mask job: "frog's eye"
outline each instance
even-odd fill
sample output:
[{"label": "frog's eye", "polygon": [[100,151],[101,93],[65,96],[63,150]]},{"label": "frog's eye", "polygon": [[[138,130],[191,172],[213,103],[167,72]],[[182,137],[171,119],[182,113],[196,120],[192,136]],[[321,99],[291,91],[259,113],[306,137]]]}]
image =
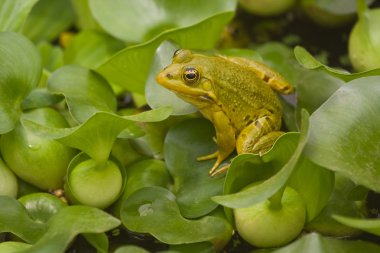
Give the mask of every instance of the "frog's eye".
[{"label": "frog's eye", "polygon": [[174,50],[176,51],[174,52],[172,57],[174,58],[176,56],[180,53],[182,49],[176,49],[178,50]]},{"label": "frog's eye", "polygon": [[200,78],[200,75],[197,69],[193,67],[189,67],[185,68],[183,73],[182,75],[182,79],[188,84],[193,84],[197,82]]}]

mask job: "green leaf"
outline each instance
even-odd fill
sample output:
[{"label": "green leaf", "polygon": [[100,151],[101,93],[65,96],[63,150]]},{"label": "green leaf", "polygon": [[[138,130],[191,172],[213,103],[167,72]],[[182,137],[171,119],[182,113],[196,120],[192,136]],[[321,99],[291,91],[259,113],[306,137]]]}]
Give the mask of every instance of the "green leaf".
[{"label": "green leaf", "polygon": [[216,148],[215,142],[213,141],[214,131],[212,124],[204,119],[197,118],[184,121],[172,127],[167,134],[164,146],[164,154],[166,163],[169,171],[174,180],[173,192],[176,196],[179,207],[183,216],[187,218],[196,218],[204,215],[216,208],[217,204],[210,199],[213,195],[221,194],[224,180],[224,176],[220,176],[210,177],[208,172],[211,168],[214,161],[197,161],[197,157],[209,154],[215,152]]},{"label": "green leaf", "polygon": [[298,62],[306,68],[309,69],[320,69],[335,77],[336,77],[346,82],[359,78],[363,77],[380,75],[380,68],[375,69],[356,73],[350,73],[346,71],[341,70],[332,68],[325,65],[320,62],[316,59],[304,48],[300,46],[296,46],[294,49],[294,53]]},{"label": "green leaf", "polygon": [[36,242],[45,232],[47,228],[46,224],[41,223],[36,221],[31,218],[23,205],[15,199],[11,197],[5,196],[0,196],[0,232],[11,232],[25,241],[29,243]]},{"label": "green leaf", "polygon": [[168,108],[162,108],[135,115],[122,117],[115,114],[100,112],[96,113],[81,125],[71,128],[55,128],[43,126],[29,120],[24,120],[23,123],[26,127],[30,128],[33,132],[46,138],[55,139],[68,146],[76,148],[84,152],[100,164],[102,164],[107,161],[116,137],[124,130],[124,136],[129,133],[129,137],[137,137],[143,135],[143,133],[140,128],[135,122],[159,121],[168,117],[171,112]]},{"label": "green leaf", "polygon": [[64,53],[64,59],[66,64],[78,64],[90,68],[95,68],[99,66],[109,59],[111,56],[126,46],[124,43],[116,39],[105,33],[88,30],[83,30],[74,37],[70,42]]},{"label": "green leaf", "polygon": [[197,220],[187,220],[181,216],[175,197],[169,190],[158,187],[145,187],[133,193],[124,203],[121,213],[121,218],[124,225],[131,231],[142,233],[149,233],[162,242],[169,244],[175,244],[192,243],[211,240],[224,232],[226,226],[223,219],[211,216],[207,216]]},{"label": "green leaf", "polygon": [[16,125],[21,114],[20,106],[23,99],[27,97],[31,90],[37,86],[41,75],[42,66],[40,57],[34,45],[28,40],[19,34],[8,32],[2,32],[0,35],[0,89],[0,134],[1,134],[11,131]]},{"label": "green leaf", "polygon": [[28,110],[42,107],[46,107],[59,103],[63,98],[61,95],[51,94],[47,89],[43,88],[37,88],[32,90],[30,94],[22,101],[21,106],[23,110]]},{"label": "green leaf", "polygon": [[374,76],[357,79],[340,88],[316,111],[312,114],[311,119],[310,137],[304,152],[313,162],[331,170],[341,173],[355,182],[371,189],[380,193],[380,160],[378,155],[380,148],[378,144],[380,140],[379,130],[378,132],[379,121],[380,105],[377,98],[380,96],[380,76]]},{"label": "green leaf", "polygon": [[51,217],[55,214],[61,209],[68,205],[60,199],[53,195],[48,193],[38,192],[40,193],[34,193],[22,196],[19,200],[25,207],[30,217],[35,221],[39,223],[47,223]]},{"label": "green leaf", "polygon": [[102,30],[94,18],[91,12],[89,5],[89,0],[85,0],[79,1],[75,0],[71,0],[71,3],[76,14],[76,18],[77,18],[76,22],[76,26],[81,30],[95,30],[97,31]]},{"label": "green leaf", "polygon": [[90,245],[91,244],[97,251],[97,253],[108,253],[109,245],[109,243],[107,235],[104,233],[84,233],[83,235],[84,237]]},{"label": "green leaf", "polygon": [[20,32],[29,13],[34,5],[38,0],[0,0],[0,31],[5,31]]},{"label": "green leaf", "polygon": [[300,110],[302,108],[306,109],[309,113],[312,113],[320,107],[338,88],[345,84],[345,82],[320,70],[312,70],[304,72],[297,85],[297,109]]},{"label": "green leaf", "polygon": [[218,14],[210,17],[198,23],[191,26],[172,30],[168,30],[151,40],[144,43],[128,47],[115,55],[97,69],[108,81],[126,89],[130,91],[144,94],[145,85],[153,57],[157,47],[165,40],[171,40],[175,42],[182,48],[189,48],[208,49],[213,47],[218,40],[223,27],[232,17],[235,13],[230,11]]},{"label": "green leaf", "polygon": [[34,6],[27,19],[24,26],[23,33],[26,37],[30,38],[33,42],[39,42],[45,40],[50,41],[56,39],[59,34],[64,31],[71,26],[75,19],[75,15],[70,2],[66,0],[39,0]]},{"label": "green leaf", "polygon": [[67,65],[54,72],[48,79],[48,90],[55,94],[64,95],[71,114],[77,121],[82,123],[89,119],[93,114],[99,111],[104,112],[116,112],[116,98],[111,88],[105,79],[95,72],[84,67],[73,65]]},{"label": "green leaf", "polygon": [[[291,176],[289,180],[288,185],[297,191],[301,196],[306,206],[307,214],[307,221],[310,221],[316,217],[321,211],[325,206],[329,200],[334,188],[334,173],[312,162],[306,157],[302,154],[295,170]],[[309,178],[311,180],[305,180],[305,178]]]},{"label": "green leaf", "polygon": [[8,241],[0,243],[0,252],[9,253],[17,253],[30,247],[32,245],[20,242],[12,241]]},{"label": "green leaf", "polygon": [[311,233],[302,237],[296,241],[287,246],[278,249],[258,250],[253,253],[303,253],[307,252],[320,253],[338,253],[336,252],[353,253],[363,252],[370,253],[376,253],[380,251],[380,246],[376,245],[376,244],[364,241],[355,241],[341,240],[323,236],[315,233]]},{"label": "green leaf", "polygon": [[[306,229],[310,231],[315,231],[325,235],[337,237],[346,237],[358,235],[361,232],[352,227],[346,226],[340,223],[333,218],[334,215],[347,216],[358,218],[363,218],[367,217],[368,213],[366,202],[368,190],[363,187],[358,186],[350,180],[337,173],[335,176],[335,185],[334,190],[328,202],[318,216],[306,225]],[[359,189],[360,194],[357,194]]]},{"label": "green leaf", "polygon": [[[149,40],[168,30],[174,30],[193,25],[214,15],[224,12],[231,12],[235,10],[236,5],[236,1],[226,0],[221,0],[213,2],[198,0],[181,0],[177,1],[169,0],[158,1],[150,0],[146,0],[144,5],[139,0],[121,1],[113,1],[112,4],[99,0],[89,0],[91,10],[95,18],[102,27],[112,35],[122,40],[129,42],[136,43]],[[142,21],[140,16],[150,16]]]},{"label": "green leaf", "polygon": [[376,218],[368,219],[362,219],[337,215],[334,215],[333,218],[339,222],[347,226],[359,229],[375,235],[380,236],[380,219],[374,219]]},{"label": "green leaf", "polygon": [[85,206],[70,206],[60,210],[57,214],[52,217],[49,222],[49,228],[40,240],[35,243],[34,245],[19,253],[49,253],[53,252],[58,253],[63,253],[72,240],[79,234],[84,233],[100,233],[108,231],[120,225],[120,221],[108,214],[96,208]]},{"label": "green leaf", "polygon": [[[229,193],[242,189],[237,189],[232,187],[235,180],[239,183],[239,179],[235,179],[237,174],[241,179],[250,174],[247,172],[238,172],[238,170],[251,171],[258,167],[256,166],[252,166],[252,164],[260,164],[261,160],[256,154],[247,154],[251,156],[248,162],[252,163],[247,165],[245,161],[243,163],[239,162],[235,166],[233,161],[228,171],[224,191],[228,195],[216,196],[212,198],[214,201],[224,206],[232,208],[243,208],[263,201],[272,196],[285,185],[297,164],[308,137],[309,119],[307,112],[303,111],[302,118],[301,133],[298,141],[298,145],[296,143],[298,137],[296,133],[289,133],[284,135],[276,142],[274,147],[267,153],[262,156],[263,161],[277,161],[281,164],[293,148],[287,145],[297,146],[289,159],[277,173],[268,179],[259,184],[249,186],[245,190],[230,194]],[[285,145],[280,143],[285,141]],[[287,150],[289,152],[282,153]]]}]

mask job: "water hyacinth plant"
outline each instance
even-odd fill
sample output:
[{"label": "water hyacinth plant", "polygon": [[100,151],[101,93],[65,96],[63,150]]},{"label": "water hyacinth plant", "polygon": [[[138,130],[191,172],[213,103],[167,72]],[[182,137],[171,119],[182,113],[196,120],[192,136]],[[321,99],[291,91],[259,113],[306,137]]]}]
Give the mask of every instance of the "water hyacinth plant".
[{"label": "water hyacinth plant", "polygon": [[[380,252],[380,224],[379,220],[380,166],[379,152],[380,76],[379,3],[371,0],[292,1],[196,0],[111,0],[1,0],[0,9],[0,253],[39,253],[99,252],[104,253],[151,252]],[[285,132],[268,151],[258,154],[233,152],[221,165],[228,165],[228,170],[213,177],[208,174],[215,160],[198,161],[198,157],[213,153],[217,148],[214,124],[200,114],[198,108],[157,83],[156,75],[171,62],[178,49],[190,49],[205,56],[242,57],[271,67],[293,85],[294,93],[277,96],[283,110],[281,131]],[[202,96],[208,102],[213,97]],[[229,73],[230,69],[217,70]]]}]

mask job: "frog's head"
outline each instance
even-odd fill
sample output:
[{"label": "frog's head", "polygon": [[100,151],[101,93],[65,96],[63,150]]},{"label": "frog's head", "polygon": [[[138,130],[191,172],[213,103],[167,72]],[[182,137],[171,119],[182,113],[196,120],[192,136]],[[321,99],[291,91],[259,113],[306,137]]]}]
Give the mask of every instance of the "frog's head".
[{"label": "frog's head", "polygon": [[159,84],[172,91],[178,94],[193,97],[206,96],[210,94],[212,87],[210,79],[204,73],[208,72],[209,65],[206,61],[202,55],[194,54],[189,50],[184,49],[180,49],[175,52],[173,56],[172,63],[166,67],[157,75],[156,80]]}]

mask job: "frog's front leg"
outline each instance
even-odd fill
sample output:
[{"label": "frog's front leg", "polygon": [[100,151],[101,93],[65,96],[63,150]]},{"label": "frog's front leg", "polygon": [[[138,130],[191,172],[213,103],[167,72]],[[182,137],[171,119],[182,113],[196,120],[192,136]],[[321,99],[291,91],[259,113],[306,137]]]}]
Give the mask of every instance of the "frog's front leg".
[{"label": "frog's front leg", "polygon": [[210,119],[214,125],[216,133],[216,140],[218,149],[215,153],[198,158],[198,160],[206,160],[216,158],[218,158],[209,172],[210,175],[214,175],[214,173],[217,169],[220,164],[234,151],[235,147],[235,130],[232,126],[229,119],[223,111],[212,112]]},{"label": "frog's front leg", "polygon": [[262,154],[269,150],[277,139],[285,133],[277,130],[280,128],[280,121],[273,115],[269,115],[260,118],[255,121],[242,130],[237,139],[236,145],[236,149],[238,154],[245,153],[249,153]]}]

